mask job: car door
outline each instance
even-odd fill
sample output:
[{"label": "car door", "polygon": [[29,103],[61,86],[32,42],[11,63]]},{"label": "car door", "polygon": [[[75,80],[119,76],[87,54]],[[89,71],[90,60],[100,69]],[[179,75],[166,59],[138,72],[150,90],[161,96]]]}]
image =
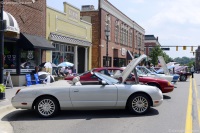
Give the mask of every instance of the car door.
[{"label": "car door", "polygon": [[90,107],[111,107],[116,105],[117,99],[117,89],[115,85],[79,85],[81,86],[72,85],[70,88],[70,96],[72,103],[73,107],[77,108]]}]

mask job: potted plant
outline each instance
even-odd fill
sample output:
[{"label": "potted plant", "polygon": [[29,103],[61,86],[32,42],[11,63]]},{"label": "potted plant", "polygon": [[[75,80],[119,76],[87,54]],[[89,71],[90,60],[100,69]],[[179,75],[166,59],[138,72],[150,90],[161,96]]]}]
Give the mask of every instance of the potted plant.
[{"label": "potted plant", "polygon": [[0,84],[0,99],[5,99],[5,91],[6,87],[2,84]]}]

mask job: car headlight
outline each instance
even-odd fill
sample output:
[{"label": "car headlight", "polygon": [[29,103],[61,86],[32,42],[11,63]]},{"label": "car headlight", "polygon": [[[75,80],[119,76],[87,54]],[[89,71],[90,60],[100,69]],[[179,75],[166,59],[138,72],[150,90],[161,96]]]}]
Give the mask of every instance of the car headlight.
[{"label": "car headlight", "polygon": [[168,86],[171,86],[172,85],[171,82],[168,82]]}]

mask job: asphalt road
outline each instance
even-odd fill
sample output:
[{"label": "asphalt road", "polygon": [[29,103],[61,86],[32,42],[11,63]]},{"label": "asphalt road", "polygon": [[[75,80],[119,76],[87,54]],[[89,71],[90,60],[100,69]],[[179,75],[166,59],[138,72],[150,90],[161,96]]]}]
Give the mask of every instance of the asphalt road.
[{"label": "asphalt road", "polygon": [[193,79],[189,79],[185,82],[180,82],[176,83],[176,87],[173,92],[164,94],[164,100],[162,105],[155,108],[151,108],[150,112],[143,116],[130,115],[127,111],[123,110],[91,111],[61,111],[57,117],[45,119],[39,117],[34,111],[24,110],[17,110],[10,113],[3,118],[8,119],[13,127],[15,133],[74,133],[138,133],[200,133],[199,125],[200,119],[200,84],[199,80],[200,78],[200,74],[195,74]]}]

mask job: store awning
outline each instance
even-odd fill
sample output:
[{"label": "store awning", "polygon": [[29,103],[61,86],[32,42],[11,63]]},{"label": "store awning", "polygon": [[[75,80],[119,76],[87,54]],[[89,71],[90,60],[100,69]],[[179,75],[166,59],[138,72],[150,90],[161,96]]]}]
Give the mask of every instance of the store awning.
[{"label": "store awning", "polygon": [[20,32],[20,30],[18,24],[16,20],[10,13],[3,11],[3,20],[6,20],[6,27],[5,31],[7,31],[14,32],[19,34]]},{"label": "store awning", "polygon": [[28,34],[24,33],[20,33],[20,38],[19,42],[21,47],[25,49],[32,49],[37,48],[47,50],[52,50],[56,48],[49,42],[49,41],[42,37]]},{"label": "store awning", "polygon": [[76,44],[82,46],[91,46],[92,45],[91,42],[77,39],[65,36],[59,35],[60,34],[50,33],[49,39],[54,41],[66,43],[72,44]]},{"label": "store awning", "polygon": [[127,50],[126,57],[127,60],[133,60],[134,58],[132,54],[129,50]]}]

